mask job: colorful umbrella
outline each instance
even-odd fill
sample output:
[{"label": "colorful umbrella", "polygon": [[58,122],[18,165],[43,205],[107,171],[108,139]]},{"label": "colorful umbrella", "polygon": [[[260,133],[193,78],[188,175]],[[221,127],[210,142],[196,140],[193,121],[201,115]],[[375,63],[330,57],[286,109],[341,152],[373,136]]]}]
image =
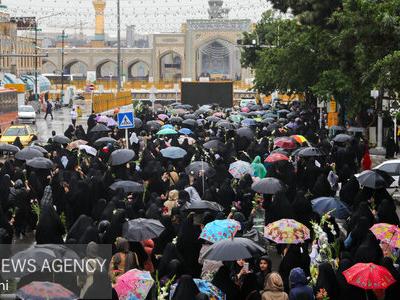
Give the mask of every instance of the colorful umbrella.
[{"label": "colorful umbrella", "polygon": [[[219,289],[211,283],[209,281],[200,279],[193,279],[200,292],[206,295],[207,295],[210,300],[225,300],[226,298],[225,294]],[[170,298],[171,300],[173,296],[177,286],[177,282],[171,286],[170,291]]]},{"label": "colorful umbrella", "polygon": [[297,146],[294,140],[288,137],[282,137],[274,140],[274,146],[278,148],[289,149],[295,149]]},{"label": "colorful umbrella", "polygon": [[293,139],[301,145],[304,143],[308,143],[308,141],[304,136],[300,135],[294,135],[290,137]]},{"label": "colorful umbrella", "polygon": [[163,129],[157,132],[157,135],[170,135],[177,134],[177,132],[176,131],[172,129],[166,128],[167,129]]},{"label": "colorful umbrella", "polygon": [[95,118],[96,122],[103,123],[107,123],[108,121],[108,117],[106,116],[100,115]]},{"label": "colorful umbrella", "polygon": [[180,136],[178,140],[179,143],[182,144],[183,144],[184,141],[187,140],[189,145],[193,145],[197,142],[196,141],[194,138],[185,136]]},{"label": "colorful umbrella", "polygon": [[171,124],[166,124],[162,126],[161,129],[174,129],[174,126]]},{"label": "colorful umbrella", "polygon": [[380,223],[373,225],[370,229],[376,237],[378,239],[388,244],[393,248],[400,248],[400,229],[398,226],[390,224],[384,223]]},{"label": "colorful umbrella", "polygon": [[264,162],[270,163],[274,163],[280,161],[287,161],[290,159],[285,155],[281,153],[277,152],[275,153],[273,153],[266,158]]},{"label": "colorful umbrella", "polygon": [[229,172],[234,178],[239,179],[243,177],[244,175],[248,174],[253,175],[254,172],[252,167],[250,163],[243,161],[240,160],[230,164],[229,168]]},{"label": "colorful umbrella", "polygon": [[107,126],[109,127],[113,127],[118,125],[118,124],[114,119],[110,117],[111,118],[108,118],[107,122]]},{"label": "colorful umbrella", "polygon": [[132,269],[127,272],[119,277],[118,278],[116,283],[114,287],[117,293],[120,300],[142,300],[146,298],[148,294],[154,283],[154,281],[149,271],[141,271],[137,269]]},{"label": "colorful umbrella", "polygon": [[265,227],[264,234],[265,237],[279,244],[294,244],[303,243],[305,240],[310,239],[310,232],[308,228],[303,224],[292,219],[282,219],[269,224]]},{"label": "colorful umbrella", "polygon": [[236,235],[237,231],[241,229],[240,223],[234,220],[230,219],[223,220],[216,220],[207,224],[203,229],[200,236],[203,239],[213,243],[220,241],[225,239],[232,238]]},{"label": "colorful umbrella", "polygon": [[52,300],[50,299],[65,300],[77,299],[79,298],[70,291],[59,284],[50,282],[42,282],[34,281],[30,283],[17,290],[16,294],[18,298],[24,300],[24,299],[35,300]]},{"label": "colorful umbrella", "polygon": [[387,269],[381,266],[370,263],[358,263],[343,272],[343,274],[349,284],[359,287],[366,290],[369,289],[385,289],[387,288],[396,281],[391,274]]}]

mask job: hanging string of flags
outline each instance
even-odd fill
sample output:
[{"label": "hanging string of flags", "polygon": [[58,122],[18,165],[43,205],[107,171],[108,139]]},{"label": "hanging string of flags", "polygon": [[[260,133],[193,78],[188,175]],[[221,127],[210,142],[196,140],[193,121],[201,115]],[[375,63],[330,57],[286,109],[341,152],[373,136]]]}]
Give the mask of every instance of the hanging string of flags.
[{"label": "hanging string of flags", "polygon": [[[208,0],[120,0],[121,10],[121,23],[123,28],[128,25],[135,24],[137,33],[172,32],[180,31],[181,25],[188,19],[201,19],[208,18]],[[39,18],[45,16],[62,12],[62,15],[55,18],[44,19],[40,22],[40,26],[46,29],[51,29],[64,28],[71,24],[77,24],[90,20],[94,20],[94,11],[92,1],[72,0],[58,1],[60,0],[3,0],[2,3],[7,6],[9,13],[13,16],[35,16]],[[224,6],[230,8],[229,17],[233,19],[238,18],[247,18],[255,22],[260,19],[263,11],[271,8],[271,5],[265,0],[224,0]],[[106,31],[114,32],[117,25],[117,15],[116,0],[106,0],[105,19],[105,23]],[[84,30],[94,30],[94,21],[92,25],[85,25]]]}]

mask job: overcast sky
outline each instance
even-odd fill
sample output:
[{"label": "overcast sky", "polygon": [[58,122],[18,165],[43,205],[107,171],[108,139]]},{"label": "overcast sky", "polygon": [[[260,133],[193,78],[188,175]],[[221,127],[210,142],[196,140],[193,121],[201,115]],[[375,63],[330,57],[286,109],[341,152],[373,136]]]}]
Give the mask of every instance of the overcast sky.
[{"label": "overcast sky", "polygon": [[[181,25],[187,19],[208,18],[208,0],[120,0],[121,6],[121,16],[122,30],[128,25],[136,25],[137,31],[143,33],[166,32],[175,32],[180,30]],[[1,0],[2,4],[6,5],[9,13],[13,16],[37,16],[38,18],[59,13],[60,15],[40,20],[40,26],[44,31],[57,32],[65,28],[71,34],[79,31],[81,24],[86,34],[93,34],[94,28],[94,12],[92,4],[92,0]],[[224,0],[224,7],[232,8],[229,14],[229,18],[251,18],[254,22],[258,21],[264,11],[271,7],[266,0]],[[106,0],[106,32],[112,36],[115,36],[116,24],[116,6],[117,0]]]}]

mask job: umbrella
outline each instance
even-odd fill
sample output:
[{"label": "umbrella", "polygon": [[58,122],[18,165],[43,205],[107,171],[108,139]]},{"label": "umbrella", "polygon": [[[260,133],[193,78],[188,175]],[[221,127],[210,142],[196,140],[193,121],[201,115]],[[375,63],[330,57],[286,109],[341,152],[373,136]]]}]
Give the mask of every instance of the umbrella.
[{"label": "umbrella", "polygon": [[272,124],[268,125],[266,129],[266,131],[271,132],[272,132],[279,128],[281,126],[275,123]]},{"label": "umbrella", "polygon": [[43,153],[42,153],[39,151],[30,147],[28,147],[19,151],[15,154],[15,158],[19,160],[27,160],[32,159],[36,157],[43,157]]},{"label": "umbrella", "polygon": [[84,151],[88,154],[93,155],[91,156],[96,156],[97,154],[97,150],[94,148],[90,146],[86,145],[80,145],[79,148],[80,151]]},{"label": "umbrella", "polygon": [[148,121],[146,124],[147,128],[152,131],[157,131],[161,128],[161,124],[156,121],[152,120],[154,121]]},{"label": "umbrella", "polygon": [[271,153],[272,154],[277,154],[275,153],[286,155],[284,156],[289,156],[289,154],[288,150],[287,150],[280,148],[276,148],[278,149],[274,149]]},{"label": "umbrella", "polygon": [[350,216],[350,211],[345,203],[344,203],[338,199],[333,197],[320,197],[311,201],[313,210],[319,214],[321,216],[329,212],[333,216],[338,219],[348,219],[346,218]]},{"label": "umbrella", "polygon": [[282,137],[280,138],[276,138],[274,141],[274,147],[277,147],[290,150],[293,149],[295,149],[297,146],[295,142],[292,138],[286,137]]},{"label": "umbrella", "polygon": [[220,121],[216,124],[217,126],[228,130],[233,129],[235,129],[235,126],[231,123],[229,123],[229,122],[225,120],[222,120]]},{"label": "umbrella", "polygon": [[173,129],[167,128],[165,129],[163,129],[157,132],[157,135],[171,135],[179,133]]},{"label": "umbrella", "polygon": [[256,125],[256,121],[253,119],[248,118],[243,120],[242,119],[241,124],[243,126],[254,126]]},{"label": "umbrella", "polygon": [[170,123],[173,124],[178,124],[182,123],[183,119],[180,117],[171,117],[169,120]]},{"label": "umbrella", "polygon": [[154,281],[149,271],[143,271],[136,269],[132,269],[117,278],[117,281],[114,287],[117,293],[120,300],[136,300],[146,299],[147,296],[154,283]]},{"label": "umbrella", "polygon": [[197,119],[197,118],[195,114],[187,114],[182,117],[186,120],[190,119],[195,120]]},{"label": "umbrella", "polygon": [[209,163],[201,161],[194,161],[196,162],[192,162],[189,166],[188,165],[185,169],[186,174],[190,175],[201,176],[204,174],[204,176],[209,177],[211,177],[215,175],[215,169],[211,167],[211,166]]},{"label": "umbrella", "polygon": [[308,141],[304,136],[300,135],[294,135],[290,137],[292,138],[301,145],[304,143],[308,143]]},{"label": "umbrella", "polygon": [[349,284],[359,287],[366,290],[369,289],[375,289],[373,290],[381,289],[383,290],[387,288],[396,281],[388,270],[384,267],[370,263],[358,263],[343,272],[343,274]]},{"label": "umbrella", "polygon": [[377,172],[377,170],[366,170],[356,176],[359,183],[362,186],[368,187],[374,189],[386,188],[390,186],[393,183],[394,179],[390,176],[385,176],[383,171]]},{"label": "umbrella", "polygon": [[118,190],[116,189],[121,188],[123,189],[125,193],[140,193],[144,191],[144,188],[142,184],[132,181],[115,181],[110,187],[111,190]]},{"label": "umbrella", "polygon": [[215,152],[221,152],[225,151],[226,147],[226,145],[219,140],[211,140],[203,144],[203,147],[206,149],[211,150]]},{"label": "umbrella", "polygon": [[118,141],[116,141],[116,140],[110,137],[102,137],[104,138],[100,138],[96,140],[94,144],[95,146],[99,146],[110,143],[112,144]]},{"label": "umbrella", "polygon": [[135,152],[133,150],[127,149],[120,149],[113,151],[110,156],[109,162],[111,166],[117,166],[125,164],[132,160],[135,156]]},{"label": "umbrella", "polygon": [[186,104],[179,104],[181,105],[177,105],[176,108],[180,108],[188,110],[192,109],[192,105]]},{"label": "umbrella", "polygon": [[284,184],[278,179],[270,177],[269,177],[262,179],[252,184],[251,188],[256,192],[262,194],[275,194],[280,191],[284,188]]},{"label": "umbrella", "polygon": [[290,111],[286,109],[280,109],[282,110],[278,110],[278,114],[286,114],[290,113]]},{"label": "umbrella", "polygon": [[277,162],[278,161],[288,161],[289,159],[286,155],[276,152],[278,153],[273,153],[271,154],[266,158],[264,162],[273,163]]},{"label": "umbrella", "polygon": [[95,122],[103,123],[107,123],[108,121],[108,117],[104,115],[99,115],[101,116],[97,116],[95,120],[97,121]]},{"label": "umbrella", "polygon": [[313,147],[307,147],[299,151],[297,155],[300,157],[310,157],[323,156],[322,152],[317,148]]},{"label": "umbrella", "polygon": [[309,148],[307,147],[301,147],[299,148],[298,148],[291,152],[291,156],[298,156],[299,152],[303,150]]},{"label": "umbrella", "polygon": [[347,129],[348,132],[359,133],[364,133],[365,129],[361,127],[351,127]]},{"label": "umbrella", "polygon": [[230,219],[223,220],[216,220],[209,223],[204,227],[200,235],[201,238],[210,242],[214,243],[225,239],[232,238],[236,235],[237,231],[241,229],[240,223],[234,220]]},{"label": "umbrella", "polygon": [[21,150],[20,149],[20,148],[11,144],[4,143],[0,143],[0,151],[10,152],[15,153]]},{"label": "umbrella", "polygon": [[370,229],[376,237],[378,239],[388,244],[393,248],[400,248],[400,229],[398,226],[390,224],[384,223],[380,223],[373,225]]},{"label": "umbrella", "polygon": [[220,121],[222,119],[216,116],[210,116],[205,119],[209,122],[211,122],[216,123]]},{"label": "umbrella", "polygon": [[164,114],[160,114],[157,116],[160,120],[164,121],[169,118],[168,115]]},{"label": "umbrella", "polygon": [[107,121],[107,126],[110,127],[114,127],[118,125],[118,124],[113,118],[109,117]]},{"label": "umbrella", "polygon": [[265,237],[279,244],[293,244],[304,243],[305,240],[310,239],[310,232],[308,228],[303,224],[292,219],[282,219],[269,224],[265,227],[264,234]]},{"label": "umbrella", "polygon": [[26,165],[33,168],[38,169],[52,169],[54,164],[53,163],[51,160],[43,157],[36,157],[26,161]]},{"label": "umbrella", "polygon": [[341,143],[350,141],[352,138],[352,136],[345,134],[340,134],[336,135],[333,139],[334,142],[338,142]]},{"label": "umbrella", "polygon": [[193,127],[191,128],[196,128],[198,126],[198,122],[197,124],[196,120],[192,119],[187,119],[183,121],[182,124],[188,126]]},{"label": "umbrella", "polygon": [[346,129],[345,127],[341,126],[333,125],[335,126],[332,126],[328,129],[335,131],[345,131]]},{"label": "umbrella", "polygon": [[68,144],[67,149],[70,150],[77,148],[79,148],[80,145],[84,145],[88,144],[88,141],[82,140],[76,140]]},{"label": "umbrella", "polygon": [[[195,278],[193,280],[197,287],[200,292],[201,293],[208,296],[207,299],[218,300],[225,300],[226,298],[225,294],[218,288],[215,286],[210,282],[209,281]],[[178,284],[176,283],[171,286],[170,291],[170,298],[172,298],[174,294]]]},{"label": "umbrella", "polygon": [[141,119],[136,117],[135,116],[134,121],[135,128],[139,128],[142,127],[143,123]]},{"label": "umbrella", "polygon": [[204,211],[208,210],[213,211],[218,211],[220,212],[224,210],[224,208],[220,205],[218,203],[204,200],[198,200],[200,201],[196,201],[189,203],[187,203],[183,206],[185,210],[192,211]]},{"label": "umbrella", "polygon": [[161,129],[174,129],[174,126],[171,124],[166,124],[162,126]]},{"label": "umbrella", "polygon": [[181,134],[185,135],[189,135],[193,133],[193,131],[191,129],[187,128],[181,128],[178,132]]},{"label": "umbrella", "polygon": [[101,123],[99,123],[95,125],[90,131],[90,133],[99,132],[108,132],[112,130],[105,125]]},{"label": "umbrella", "polygon": [[187,154],[186,150],[183,149],[179,147],[169,147],[164,149],[163,149],[160,151],[163,157],[173,159],[179,159],[183,158]]},{"label": "umbrella", "polygon": [[129,241],[138,241],[138,242],[158,237],[166,229],[159,221],[154,219],[149,219],[139,218],[137,219],[129,220],[123,224],[123,236]]},{"label": "umbrella", "polygon": [[178,140],[179,143],[182,144],[183,144],[184,140],[187,140],[189,145],[192,145],[196,143],[196,140],[194,138],[186,136],[180,136]]},{"label": "umbrella", "polygon": [[17,290],[16,295],[19,299],[39,300],[63,300],[78,299],[78,297],[72,292],[61,285],[57,283],[33,281]]},{"label": "umbrella", "polygon": [[247,127],[242,127],[244,128],[240,128],[236,130],[236,134],[241,137],[245,137],[251,139],[255,138],[254,137],[254,133],[253,130]]},{"label": "umbrella", "polygon": [[196,122],[198,126],[203,126],[208,122],[204,119],[197,119]]},{"label": "umbrella", "polygon": [[63,135],[57,135],[52,138],[53,142],[61,144],[67,144],[71,142],[71,140],[67,137]]},{"label": "umbrella", "polygon": [[234,178],[238,179],[242,178],[245,174],[248,174],[253,175],[254,173],[253,169],[250,163],[243,161],[240,160],[230,164],[229,168],[229,172]]},{"label": "umbrella", "polygon": [[205,259],[216,261],[233,261],[241,259],[245,259],[253,257],[266,252],[266,250],[258,245],[254,242],[249,239],[245,238],[233,238],[219,241],[215,243],[206,250],[203,257]]},{"label": "umbrella", "polygon": [[276,120],[273,118],[268,117],[264,119],[261,121],[261,123],[266,124],[270,124],[274,122]]}]

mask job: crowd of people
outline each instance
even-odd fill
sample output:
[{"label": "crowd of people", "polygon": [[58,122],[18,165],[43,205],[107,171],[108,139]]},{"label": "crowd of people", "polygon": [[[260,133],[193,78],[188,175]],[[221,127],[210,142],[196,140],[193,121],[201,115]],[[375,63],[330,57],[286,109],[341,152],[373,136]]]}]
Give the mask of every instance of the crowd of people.
[{"label": "crowd of people", "polygon": [[[398,267],[398,250],[379,240],[370,229],[375,223],[399,224],[395,201],[385,188],[372,188],[361,185],[354,174],[371,167],[367,143],[359,133],[337,141],[320,125],[317,111],[297,101],[275,108],[268,105],[226,109],[213,105],[195,109],[188,105],[176,104],[153,111],[147,107],[135,112],[135,128],[129,130],[129,141],[124,140],[125,132],[104,116],[93,114],[88,117],[87,126],[71,124],[61,137],[56,133],[45,143],[35,143],[46,150],[45,155],[54,165],[49,169],[29,167],[26,161],[8,154],[0,165],[0,243],[11,244],[32,234],[36,244],[88,244],[88,252],[98,244],[113,244],[113,256],[110,263],[108,280],[69,284],[68,288],[81,298],[99,298],[103,288],[113,286],[120,276],[132,269],[149,271],[160,286],[176,284],[174,291],[164,299],[188,300],[193,299],[212,299],[196,286],[193,279],[200,278],[209,282],[221,291],[227,300],[279,300],[400,299],[400,273]],[[231,261],[212,261],[203,256],[213,244],[200,236],[206,224],[225,219],[233,220],[241,224],[234,236],[252,240],[264,249],[264,253]],[[363,289],[349,283],[343,272],[358,263],[371,263],[386,268],[396,281],[385,289]],[[265,238],[264,227],[283,219],[292,219],[304,225],[310,232],[310,237],[295,243],[281,244]],[[140,218],[157,220],[166,228],[156,238],[140,241],[131,241],[123,235],[123,222]],[[348,210],[348,215],[343,219],[332,211],[320,214],[314,210],[312,199],[338,197]],[[281,190],[269,194],[257,193],[251,186],[266,178],[276,178],[283,184]],[[116,150],[126,148],[127,143],[136,155],[128,162],[113,164],[109,159]],[[132,181],[144,186],[141,192],[128,192],[122,188],[110,189],[118,181]],[[238,161],[251,165],[251,171],[238,176],[229,166]],[[177,146],[186,152],[180,157],[165,157],[162,150]],[[190,209],[191,205],[205,201],[218,204],[218,208]],[[161,299],[155,284],[147,299]],[[302,156],[298,152],[304,149],[316,152]],[[30,283],[30,278],[22,278],[19,285]],[[200,162],[197,169],[189,168],[194,162]],[[115,289],[111,297],[119,299]],[[88,146],[85,151],[80,145]]]}]

